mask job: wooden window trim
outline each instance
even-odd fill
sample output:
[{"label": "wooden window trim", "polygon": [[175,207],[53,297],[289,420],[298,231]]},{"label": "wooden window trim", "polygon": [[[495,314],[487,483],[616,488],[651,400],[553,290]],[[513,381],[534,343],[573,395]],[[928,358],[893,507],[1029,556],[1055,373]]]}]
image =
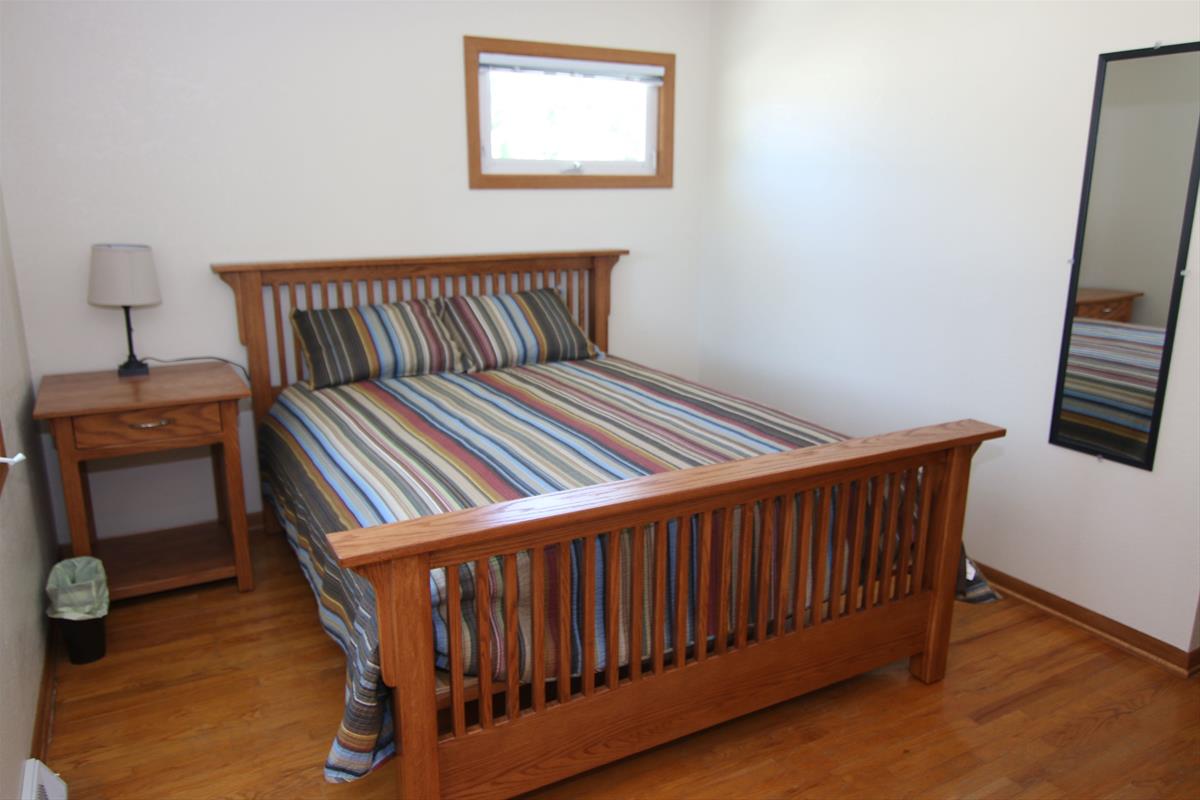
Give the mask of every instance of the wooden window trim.
[{"label": "wooden window trim", "polygon": [[[673,159],[675,54],[465,36],[464,40],[469,184],[471,189],[560,188],[670,188],[673,184]],[[557,58],[657,65],[666,69],[659,92],[656,173],[652,175],[615,175],[485,174],[482,170],[479,105],[479,56],[484,52]]]}]

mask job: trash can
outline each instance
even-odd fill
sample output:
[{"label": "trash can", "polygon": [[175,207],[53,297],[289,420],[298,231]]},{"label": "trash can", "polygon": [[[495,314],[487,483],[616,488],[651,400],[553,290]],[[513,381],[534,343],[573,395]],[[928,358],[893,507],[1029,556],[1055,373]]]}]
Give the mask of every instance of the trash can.
[{"label": "trash can", "polygon": [[53,566],[47,579],[46,592],[49,599],[48,616],[59,620],[70,662],[74,664],[86,664],[102,658],[106,652],[104,619],[109,609],[109,595],[106,575],[102,562],[97,558],[87,556],[62,560]]}]

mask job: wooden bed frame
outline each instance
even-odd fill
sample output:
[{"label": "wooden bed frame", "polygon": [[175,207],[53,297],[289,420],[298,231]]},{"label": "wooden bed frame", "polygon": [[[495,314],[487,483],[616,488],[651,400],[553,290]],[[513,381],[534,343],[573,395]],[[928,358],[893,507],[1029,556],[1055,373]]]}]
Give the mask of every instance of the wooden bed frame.
[{"label": "wooden bed frame", "polygon": [[[332,535],[329,539],[341,563],[369,578],[376,592],[382,674],[395,699],[400,796],[507,798],[906,657],[913,675],[927,684],[944,676],[971,459],[981,442],[1005,435],[997,426],[966,420],[578,489]],[[241,339],[247,348],[255,419],[260,422],[281,390],[300,377],[299,348],[290,335],[288,315],[293,308],[355,305],[404,297],[491,293],[547,286],[559,289],[576,319],[602,349],[607,347],[610,272],[624,250],[477,256],[214,265],[213,270],[235,290]],[[530,557],[532,652],[545,653],[548,602],[568,609],[569,576],[548,586],[546,560],[582,538],[581,571],[586,586],[594,581],[596,538],[613,564],[619,539],[651,559],[630,559],[631,609],[652,601],[650,625],[630,624],[631,652],[650,641],[651,658],[597,669],[593,635],[596,593],[582,591],[584,625],[581,675],[547,675],[543,658],[534,658],[532,682],[522,685],[512,660],[505,680],[491,680],[492,636],[485,616],[480,623],[479,679],[464,677],[461,661],[462,606],[457,566],[502,555],[504,586],[517,586],[516,553]],[[672,520],[695,525],[695,554],[690,536],[680,537],[678,564],[697,563],[695,598],[718,597],[716,612],[697,601],[695,628],[714,633],[695,647],[686,638],[687,575],[678,574],[674,642],[665,637],[666,537],[657,535]],[[435,671],[429,572],[449,568],[450,675]],[[754,521],[760,581],[751,580],[752,536],[741,536],[737,554],[728,535],[735,515]],[[502,602],[511,659],[517,659],[517,592],[504,591]],[[617,602],[604,607],[609,653],[617,652]],[[477,597],[488,597],[488,570],[478,570]],[[615,598],[621,576],[610,570],[605,597]],[[562,634],[559,664],[569,664],[568,637]]]}]

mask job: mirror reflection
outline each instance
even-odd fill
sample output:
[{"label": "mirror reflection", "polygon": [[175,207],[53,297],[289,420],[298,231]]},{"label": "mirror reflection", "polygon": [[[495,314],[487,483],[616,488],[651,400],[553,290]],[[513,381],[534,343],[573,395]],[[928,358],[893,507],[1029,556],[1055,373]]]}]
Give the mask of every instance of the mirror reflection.
[{"label": "mirror reflection", "polygon": [[1068,305],[1051,442],[1149,469],[1152,463],[1166,379],[1167,361],[1195,202],[1198,131],[1200,127],[1200,43],[1150,50],[1101,56],[1075,258],[1071,299]]}]

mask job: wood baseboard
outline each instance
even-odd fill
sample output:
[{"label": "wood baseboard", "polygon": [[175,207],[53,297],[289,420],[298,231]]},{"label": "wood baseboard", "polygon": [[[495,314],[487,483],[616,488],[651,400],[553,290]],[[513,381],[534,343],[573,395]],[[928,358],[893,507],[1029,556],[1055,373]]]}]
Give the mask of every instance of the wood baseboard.
[{"label": "wood baseboard", "polygon": [[56,687],[55,672],[59,643],[57,632],[52,622],[48,622],[46,632],[45,653],[30,751],[32,757],[45,763],[51,738]]},{"label": "wood baseboard", "polygon": [[1190,677],[1200,672],[1200,649],[1187,652],[1112,619],[1018,579],[986,564],[976,562],[986,579],[1004,593],[1040,608],[1053,615],[1075,624],[1133,654],[1153,662],[1182,677]]}]

